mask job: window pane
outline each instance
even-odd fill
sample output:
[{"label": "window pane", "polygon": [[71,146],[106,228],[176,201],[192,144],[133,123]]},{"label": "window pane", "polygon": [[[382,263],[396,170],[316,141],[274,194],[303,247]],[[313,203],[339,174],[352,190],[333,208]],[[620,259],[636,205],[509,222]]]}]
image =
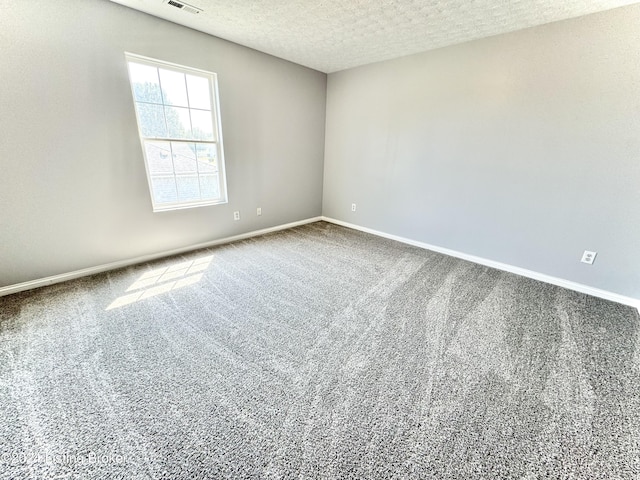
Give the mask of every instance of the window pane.
[{"label": "window pane", "polygon": [[226,201],[226,188],[224,174],[223,156],[220,144],[218,110],[214,103],[217,99],[215,74],[145,58],[126,53],[127,63],[150,188],[154,211],[203,205],[211,205]]},{"label": "window pane", "polygon": [[198,201],[201,199],[200,192],[198,177],[197,175],[192,175],[190,176],[177,176],[176,181],[178,189],[178,199],[181,201]]},{"label": "window pane", "polygon": [[145,148],[148,168],[151,174],[166,173],[173,174],[173,164],[171,154],[171,150],[169,142],[157,142],[145,141]]},{"label": "window pane", "polygon": [[166,137],[167,131],[164,113],[162,105],[158,105],[142,103],[137,103],[139,121],[139,125],[143,136],[148,137]]},{"label": "window pane", "polygon": [[212,120],[210,111],[194,110],[190,110],[193,130],[193,138],[201,140],[214,140]]},{"label": "window pane", "polygon": [[173,176],[168,178],[164,177],[152,177],[151,178],[154,201],[157,203],[168,203],[177,201],[177,197],[175,180]]},{"label": "window pane", "polygon": [[196,144],[196,149],[198,164],[198,171],[202,173],[214,173],[218,171],[217,165],[216,146],[209,144]]},{"label": "window pane", "polygon": [[129,69],[131,82],[133,86],[135,100],[139,101],[157,103],[162,103],[162,100],[158,76],[157,68],[145,65],[129,62]]},{"label": "window pane", "polygon": [[171,107],[164,107],[166,116],[168,135],[169,137],[174,138],[187,139],[192,138],[191,125],[189,111],[187,108]]},{"label": "window pane", "polygon": [[197,166],[195,150],[195,145],[179,142],[172,142],[174,168],[176,173],[197,173]]},{"label": "window pane", "polygon": [[189,107],[194,108],[209,110],[211,109],[211,104],[209,88],[209,81],[207,78],[190,75],[186,75],[187,87],[188,87]]},{"label": "window pane", "polygon": [[188,107],[186,86],[185,79],[185,75],[182,73],[163,69],[159,69],[163,96],[165,105],[172,105]]},{"label": "window pane", "polygon": [[207,200],[216,199],[220,197],[219,183],[219,177],[216,173],[212,175],[200,175],[200,180],[201,196],[203,200]]}]

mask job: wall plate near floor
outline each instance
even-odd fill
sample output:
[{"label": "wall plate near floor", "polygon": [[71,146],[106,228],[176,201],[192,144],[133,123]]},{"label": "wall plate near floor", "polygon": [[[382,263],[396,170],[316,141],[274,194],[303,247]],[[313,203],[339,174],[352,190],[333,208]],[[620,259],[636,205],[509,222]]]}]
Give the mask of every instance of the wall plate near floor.
[{"label": "wall plate near floor", "polygon": [[597,254],[597,252],[591,251],[584,251],[581,261],[583,263],[590,264],[590,265],[594,263],[595,258]]},{"label": "wall plate near floor", "polygon": [[234,220],[236,221],[240,220],[240,212],[238,211],[234,211],[233,216],[234,214]]}]

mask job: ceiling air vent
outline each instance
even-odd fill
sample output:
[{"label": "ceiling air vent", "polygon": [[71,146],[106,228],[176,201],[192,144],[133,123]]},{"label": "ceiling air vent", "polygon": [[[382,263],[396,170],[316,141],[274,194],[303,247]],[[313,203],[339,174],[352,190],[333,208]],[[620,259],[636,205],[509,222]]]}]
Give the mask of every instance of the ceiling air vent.
[{"label": "ceiling air vent", "polygon": [[169,0],[165,2],[169,5],[190,13],[194,14],[198,14],[203,10],[201,9],[185,3],[173,0]]}]

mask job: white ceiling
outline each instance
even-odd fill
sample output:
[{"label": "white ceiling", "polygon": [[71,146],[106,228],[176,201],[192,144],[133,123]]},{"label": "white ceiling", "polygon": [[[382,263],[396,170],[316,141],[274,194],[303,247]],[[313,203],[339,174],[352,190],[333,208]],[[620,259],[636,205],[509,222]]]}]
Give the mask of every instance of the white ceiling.
[{"label": "white ceiling", "polygon": [[163,0],[110,0],[115,2],[194,29],[327,73],[429,50],[441,47],[636,3],[637,0],[361,0],[190,0],[186,3],[202,9],[202,13],[192,14],[169,5]]}]

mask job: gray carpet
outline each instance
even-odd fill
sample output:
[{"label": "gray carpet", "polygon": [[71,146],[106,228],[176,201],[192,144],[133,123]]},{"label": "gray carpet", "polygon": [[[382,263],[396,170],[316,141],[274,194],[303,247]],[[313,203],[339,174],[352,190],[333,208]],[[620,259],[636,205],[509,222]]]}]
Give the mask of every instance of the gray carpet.
[{"label": "gray carpet", "polygon": [[624,479],[640,477],[640,317],[635,309],[321,222],[278,233],[10,296],[0,299],[0,479],[33,478],[249,478]]}]

